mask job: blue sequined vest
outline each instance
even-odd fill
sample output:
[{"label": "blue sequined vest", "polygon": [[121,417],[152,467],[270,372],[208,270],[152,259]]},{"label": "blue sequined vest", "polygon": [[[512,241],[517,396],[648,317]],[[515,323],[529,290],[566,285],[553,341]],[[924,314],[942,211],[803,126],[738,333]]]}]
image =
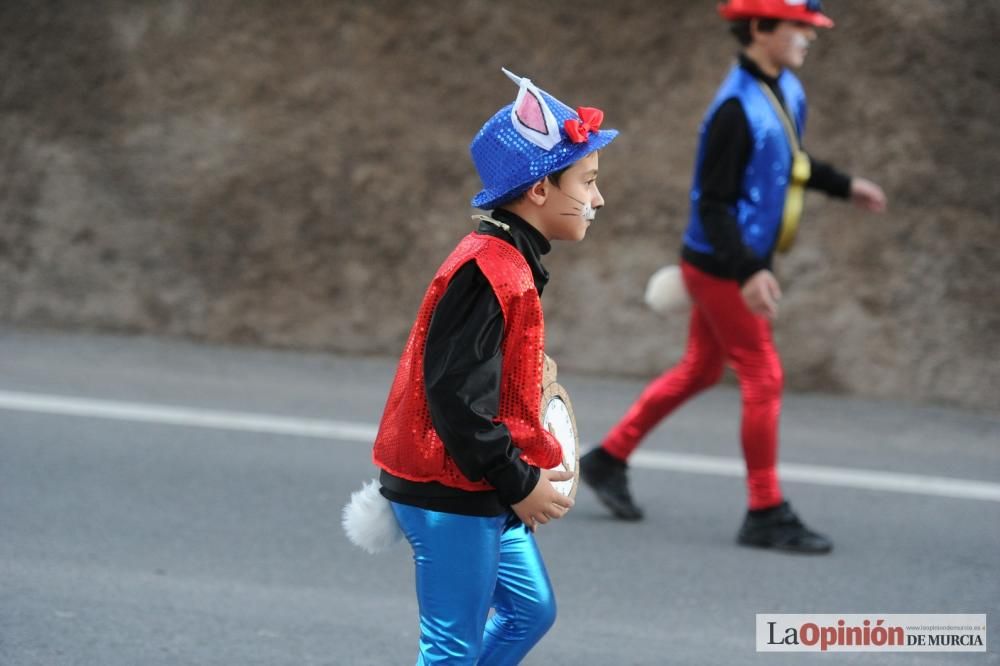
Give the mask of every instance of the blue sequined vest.
[{"label": "blue sequined vest", "polygon": [[[713,254],[714,250],[703,229],[699,209],[701,194],[700,174],[704,157],[706,132],[710,121],[719,107],[729,99],[738,98],[747,118],[752,144],[751,155],[743,176],[740,195],[736,205],[730,209],[741,229],[744,244],[761,258],[771,255],[778,238],[792,161],[792,152],[780,119],[755,76],[737,64],[726,78],[704,116],[699,135],[699,146],[690,196],[691,202],[689,222],[684,238],[685,245],[704,254]],[[807,110],[805,94],[800,81],[785,69],[777,79],[787,108],[792,113],[800,140],[804,129]]]}]

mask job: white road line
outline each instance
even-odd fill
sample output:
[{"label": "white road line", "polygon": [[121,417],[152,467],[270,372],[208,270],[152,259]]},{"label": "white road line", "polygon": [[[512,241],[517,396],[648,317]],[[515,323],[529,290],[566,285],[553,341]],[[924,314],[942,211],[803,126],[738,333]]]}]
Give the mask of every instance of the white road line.
[{"label": "white road line", "polygon": [[[869,470],[788,463],[779,463],[779,474],[782,481],[857,488],[869,490],[885,491],[1000,502],[1000,484],[987,482],[954,478],[874,471]],[[713,475],[742,477],[746,473],[743,459],[714,456],[646,451],[637,451],[630,459],[630,464],[638,468],[677,471]]]},{"label": "white road line", "polygon": [[[160,424],[291,435],[371,444],[378,432],[374,424],[320,419],[311,419],[140,403],[4,391],[0,391],[0,409],[27,412],[91,418],[100,418]],[[783,481],[957,498],[1000,502],[1000,484],[973,480],[799,464],[781,464],[778,469]],[[745,473],[743,460],[736,458],[638,450],[630,460],[636,468],[714,475],[742,477]]]},{"label": "white road line", "polygon": [[0,391],[0,409],[40,413],[208,428],[281,434],[351,441],[373,442],[378,428],[372,424],[246,413],[106,400],[85,399],[72,397]]}]

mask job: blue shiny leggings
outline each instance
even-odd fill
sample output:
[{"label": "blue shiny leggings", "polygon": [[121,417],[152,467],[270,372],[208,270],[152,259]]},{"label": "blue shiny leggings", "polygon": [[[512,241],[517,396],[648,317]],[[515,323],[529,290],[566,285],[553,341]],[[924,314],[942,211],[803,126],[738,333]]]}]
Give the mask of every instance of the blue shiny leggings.
[{"label": "blue shiny leggings", "polygon": [[[492,517],[467,516],[427,510],[393,502],[392,507],[399,523],[414,552],[421,635],[417,666],[456,665],[502,666],[518,664],[555,622],[556,607],[550,581],[533,535],[513,513]],[[488,619],[490,607],[496,610]]]}]

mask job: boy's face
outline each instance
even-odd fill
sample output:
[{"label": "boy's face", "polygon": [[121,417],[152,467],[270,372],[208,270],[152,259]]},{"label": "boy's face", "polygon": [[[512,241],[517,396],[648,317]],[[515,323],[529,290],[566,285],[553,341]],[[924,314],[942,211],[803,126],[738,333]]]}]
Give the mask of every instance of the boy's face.
[{"label": "boy's face", "polygon": [[809,24],[790,21],[780,21],[772,32],[756,32],[755,38],[771,62],[779,67],[796,69],[802,67],[811,42],[815,40],[817,36],[815,28]]},{"label": "boy's face", "polygon": [[558,186],[550,181],[546,184],[552,188],[541,209],[544,228],[543,233],[550,240],[567,240],[578,241],[583,239],[593,219],[594,211],[604,205],[604,200],[597,187],[597,180],[599,156],[596,151],[575,163],[561,175]]}]

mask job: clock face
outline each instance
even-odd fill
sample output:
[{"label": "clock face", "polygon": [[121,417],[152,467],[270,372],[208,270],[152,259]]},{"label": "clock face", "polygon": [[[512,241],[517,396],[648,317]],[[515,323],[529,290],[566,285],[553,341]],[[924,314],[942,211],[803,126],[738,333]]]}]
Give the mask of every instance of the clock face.
[{"label": "clock face", "polygon": [[[567,470],[576,473],[578,444],[576,432],[572,415],[567,405],[560,396],[554,396],[545,406],[542,416],[543,426],[552,433],[562,446],[563,454],[563,463],[552,469]],[[575,484],[575,479],[567,481],[554,482],[553,486],[564,495],[571,495]]]}]

